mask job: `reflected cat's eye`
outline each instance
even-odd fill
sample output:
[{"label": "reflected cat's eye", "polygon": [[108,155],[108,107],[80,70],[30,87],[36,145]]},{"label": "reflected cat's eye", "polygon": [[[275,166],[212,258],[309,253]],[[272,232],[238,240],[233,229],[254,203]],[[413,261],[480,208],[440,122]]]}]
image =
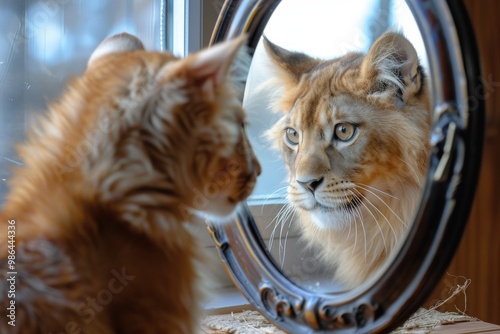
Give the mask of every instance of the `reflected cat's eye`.
[{"label": "reflected cat's eye", "polygon": [[291,128],[287,128],[285,133],[285,137],[288,143],[292,145],[298,145],[299,141],[299,135],[297,131],[295,129]]},{"label": "reflected cat's eye", "polygon": [[345,142],[347,142],[353,139],[356,133],[357,128],[354,124],[348,123],[340,123],[335,126],[334,133],[334,138],[335,140],[339,140]]}]

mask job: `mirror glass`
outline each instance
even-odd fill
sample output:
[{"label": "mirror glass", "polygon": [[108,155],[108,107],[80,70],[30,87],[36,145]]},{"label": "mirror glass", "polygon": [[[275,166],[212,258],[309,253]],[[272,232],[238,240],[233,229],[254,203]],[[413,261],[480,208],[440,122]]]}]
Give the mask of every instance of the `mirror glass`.
[{"label": "mirror glass", "polygon": [[[420,31],[405,0],[315,1],[282,0],[263,31],[268,43],[261,37],[254,54],[246,87],[244,104],[248,117],[247,132],[264,170],[248,203],[264,242],[276,266],[292,281],[309,290],[325,292],[338,292],[355,288],[380,273],[401,246],[419,205],[427,171],[432,101],[429,92],[431,88],[425,78],[428,71],[428,60]],[[394,34],[384,35],[388,30]]]}]

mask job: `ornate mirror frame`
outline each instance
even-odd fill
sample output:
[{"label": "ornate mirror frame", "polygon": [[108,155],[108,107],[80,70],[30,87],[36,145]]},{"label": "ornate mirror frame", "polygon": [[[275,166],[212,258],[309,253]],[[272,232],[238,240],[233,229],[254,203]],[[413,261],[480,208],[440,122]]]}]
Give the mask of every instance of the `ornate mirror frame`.
[{"label": "ornate mirror frame", "polygon": [[[351,291],[338,294],[313,293],[293,283],[284,276],[271,260],[248,208],[244,205],[234,223],[209,228],[218,248],[219,254],[235,284],[258,311],[283,330],[293,333],[306,333],[338,330],[343,333],[366,333],[387,332],[397,327],[415,312],[427,298],[444,273],[460,241],[472,203],[480,167],[484,122],[484,102],[481,98],[480,65],[473,33],[463,2],[454,0],[436,0],[418,1],[406,0],[419,26],[428,53],[430,72],[429,79],[433,88],[434,114],[431,141],[433,147],[423,199],[408,237],[394,261],[387,266],[384,274]],[[279,0],[226,0],[212,36],[211,44],[247,33],[249,50],[254,50],[271,15],[280,2]]]}]

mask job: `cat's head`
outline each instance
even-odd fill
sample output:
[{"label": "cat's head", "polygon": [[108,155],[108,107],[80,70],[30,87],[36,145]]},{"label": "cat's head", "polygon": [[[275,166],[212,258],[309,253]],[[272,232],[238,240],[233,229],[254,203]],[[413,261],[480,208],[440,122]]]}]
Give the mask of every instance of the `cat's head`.
[{"label": "cat's head", "polygon": [[406,38],[396,33],[386,33],[375,42],[367,54],[350,53],[340,58],[329,60],[320,60],[302,53],[288,51],[264,39],[265,48],[276,69],[280,93],[274,107],[283,114],[281,118],[266,134],[281,152],[289,173],[289,199],[294,206],[310,213],[320,228],[336,228],[354,221],[352,215],[378,216],[381,211],[388,212],[387,205],[380,202],[388,196],[400,196],[403,189],[421,189],[427,166],[430,116],[429,101],[424,75],[414,48]]},{"label": "cat's head", "polygon": [[100,146],[100,155],[94,162],[94,168],[101,163],[99,159],[108,159],[109,174],[102,182],[103,191],[118,196],[128,196],[127,201],[152,207],[173,204],[180,200],[180,211],[202,212],[217,216],[224,216],[231,213],[239,202],[245,199],[253,189],[260,167],[249,144],[244,130],[245,118],[241,103],[231,81],[231,68],[243,54],[244,37],[222,43],[181,59],[166,53],[145,51],[141,42],[129,34],[120,34],[108,38],[97,47],[90,59],[82,82],[91,93],[86,97],[89,107],[99,111],[97,124],[104,123],[109,142]]}]

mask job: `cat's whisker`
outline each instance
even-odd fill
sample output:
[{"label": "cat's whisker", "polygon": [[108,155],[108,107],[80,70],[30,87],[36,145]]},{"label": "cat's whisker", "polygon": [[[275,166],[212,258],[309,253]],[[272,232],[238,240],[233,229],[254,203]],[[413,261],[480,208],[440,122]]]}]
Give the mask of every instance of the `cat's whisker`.
[{"label": "cat's whisker", "polygon": [[396,197],[375,187],[360,183],[356,183],[356,186],[363,189],[368,191],[370,189],[377,192],[382,194],[386,196],[394,199],[398,200],[400,199]]},{"label": "cat's whisker", "polygon": [[278,213],[276,215],[266,227],[267,230],[275,221],[279,220],[282,215],[283,215],[286,210],[289,210],[289,208],[291,205],[287,203],[285,203],[280,209]]},{"label": "cat's whisker", "polygon": [[[355,231],[355,235],[353,249],[352,254],[354,255],[357,245],[358,233],[358,229],[356,225],[354,231]],[[362,220],[361,217],[360,220]]]},{"label": "cat's whisker", "polygon": [[[279,252],[279,256],[281,259],[281,254],[283,247],[282,243],[283,237],[283,231],[286,221],[286,219],[284,219],[280,221],[280,228],[279,243],[279,247],[278,248]],[[288,218],[289,214],[287,214],[286,218]],[[290,212],[289,210],[288,212]]]},{"label": "cat's whisker", "polygon": [[286,194],[286,190],[288,187],[288,185],[281,187],[274,191],[266,197],[266,201],[273,197],[276,194],[280,192],[283,192],[284,190],[284,194]]},{"label": "cat's whisker", "polygon": [[[365,190],[374,196],[384,204],[391,212],[403,225],[403,226],[408,227],[407,223],[402,220],[399,216],[399,215],[395,213],[393,209],[379,196],[373,192],[367,189],[363,189]],[[366,199],[366,196],[365,197]],[[386,219],[387,221],[387,218]]]},{"label": "cat's whisker", "polygon": [[297,214],[297,209],[294,207],[292,207],[293,214],[292,215],[292,216],[289,221],[289,228],[291,228],[291,224],[292,224],[295,218],[296,212]]},{"label": "cat's whisker", "polygon": [[350,226],[351,224],[352,216],[348,211],[347,205],[343,204],[341,205],[343,209],[347,214],[348,221],[342,219],[342,228],[340,232],[341,234],[345,234],[344,233],[348,225]]},{"label": "cat's whisker", "polygon": [[283,254],[281,258],[281,269],[285,268],[284,267],[284,265],[286,254],[286,249],[288,236],[289,230],[288,228],[285,237],[283,249]]},{"label": "cat's whisker", "polygon": [[293,212],[289,220],[289,221],[286,234],[285,237],[283,253],[283,256],[281,260],[281,268],[283,269],[286,256],[287,243],[289,231],[290,231],[291,225],[295,217],[296,210],[292,207],[293,210],[291,211]]},{"label": "cat's whisker", "polygon": [[[290,206],[290,210],[288,210],[286,217],[282,220],[281,225],[279,243],[279,257],[281,264],[282,268],[284,263],[286,251],[286,247],[288,235],[289,230],[295,213],[295,210],[293,206]],[[283,242],[283,230],[285,226],[287,221],[289,222],[285,237]]]},{"label": "cat's whisker", "polygon": [[[273,222],[277,222],[276,223],[270,236],[269,245],[269,249],[271,250],[272,248],[276,233],[278,227],[284,225],[286,221],[290,214],[290,212],[294,210],[293,206],[289,204],[285,204],[280,210],[279,212],[269,225],[268,224],[267,229]],[[281,239],[281,234],[280,236],[280,241]],[[280,243],[279,246],[281,245]]]},{"label": "cat's whisker", "polygon": [[[279,188],[267,196],[264,201],[261,207],[261,214],[263,214],[264,208],[267,204],[269,200],[279,194],[286,195],[287,191],[286,190],[288,187],[288,185],[280,188]],[[279,205],[281,203],[279,203],[275,205]]]},{"label": "cat's whisker", "polygon": [[281,210],[285,209],[286,205],[280,210],[280,213],[274,217],[270,224],[266,227],[266,229],[269,228],[272,223],[276,221],[276,223],[270,235],[269,244],[268,243],[269,250],[272,250],[272,248],[276,231],[276,230],[280,223],[280,216]]},{"label": "cat's whisker", "polygon": [[364,257],[366,263],[367,251],[367,247],[366,232],[364,224],[364,220],[362,212],[360,208],[359,207],[355,207],[355,211],[358,213],[359,221],[363,230],[364,238]]},{"label": "cat's whisker", "polygon": [[[351,233],[352,226],[356,224],[356,212],[352,211],[352,213],[349,208],[346,204],[343,205],[345,212],[348,212],[348,216],[349,220],[346,225],[350,226],[349,227],[348,233],[345,239],[345,240],[349,240]],[[346,198],[347,200],[347,195]]]},{"label": "cat's whisker", "polygon": [[[394,240],[396,241],[396,246],[398,242],[398,237],[395,231],[393,226],[388,218],[377,208],[375,204],[373,204],[365,195],[364,198],[385,220],[389,226],[394,236]],[[399,218],[386,203],[382,201],[397,218],[399,219]],[[374,219],[378,226],[381,231],[381,235],[383,236],[384,235],[379,224],[377,219]],[[385,242],[384,243],[384,247],[386,247]],[[360,192],[358,190],[354,189],[358,192]]]},{"label": "cat's whisker", "polygon": [[[358,229],[356,225],[356,213],[353,211],[352,210],[353,216],[353,222],[355,234],[354,239],[354,243],[352,251],[353,256],[354,255],[356,251],[358,239]],[[363,222],[363,218],[361,213],[358,208],[354,207],[353,209],[358,213],[358,216],[363,229],[364,230]],[[344,190],[344,197],[345,197],[347,201],[349,197],[347,192],[348,191]],[[366,252],[366,241],[365,243],[365,254]],[[350,212],[349,208],[346,212]]]},{"label": "cat's whisker", "polygon": [[348,217],[349,221],[347,222],[343,221],[344,229],[345,231],[345,226],[348,225],[349,225],[349,232],[347,238],[348,239],[350,234],[351,226],[356,223],[356,213],[351,210],[348,205],[348,197],[345,191],[344,192],[344,196],[346,200],[346,201],[342,203],[342,207],[344,212],[345,212]]},{"label": "cat's whisker", "polygon": [[[362,206],[363,205],[373,218],[377,226],[380,231],[380,235],[381,235],[384,246],[384,249],[387,249],[387,243],[382,229],[377,219],[373,213],[364,202],[365,201],[361,201]],[[359,195],[361,197],[365,200],[373,207],[382,215],[383,215],[368,198],[355,189],[353,189],[353,195],[355,190]],[[374,236],[372,236],[373,240]],[[392,230],[392,225],[391,228]]]},{"label": "cat's whisker", "polygon": [[413,174],[415,178],[414,180],[415,180],[420,187],[422,187],[423,186],[422,181],[423,181],[422,179],[415,170],[413,166],[412,166],[406,161],[400,157],[399,156],[399,160],[403,162],[410,170]]},{"label": "cat's whisker", "polygon": [[295,207],[291,205],[287,205],[287,207],[285,211],[283,211],[280,220],[281,220],[280,224],[284,224],[288,221],[290,221],[290,218],[295,211]]},{"label": "cat's whisker", "polygon": [[277,228],[280,226],[282,221],[279,215],[277,215],[273,220],[272,222],[276,221],[276,223],[270,235],[269,244],[268,243],[269,250],[272,250],[273,245],[276,233]]},{"label": "cat's whisker", "polygon": [[[355,214],[353,213],[354,214],[350,216],[350,222],[348,223],[349,227],[348,236],[347,234],[346,240],[350,240],[349,239],[351,232],[352,225],[356,222]],[[354,220],[354,222],[351,221]]]},{"label": "cat's whisker", "polygon": [[363,231],[364,251],[364,256],[365,262],[366,264],[367,256],[367,240],[366,229],[364,224],[364,220],[362,219],[360,219],[361,226]]}]

